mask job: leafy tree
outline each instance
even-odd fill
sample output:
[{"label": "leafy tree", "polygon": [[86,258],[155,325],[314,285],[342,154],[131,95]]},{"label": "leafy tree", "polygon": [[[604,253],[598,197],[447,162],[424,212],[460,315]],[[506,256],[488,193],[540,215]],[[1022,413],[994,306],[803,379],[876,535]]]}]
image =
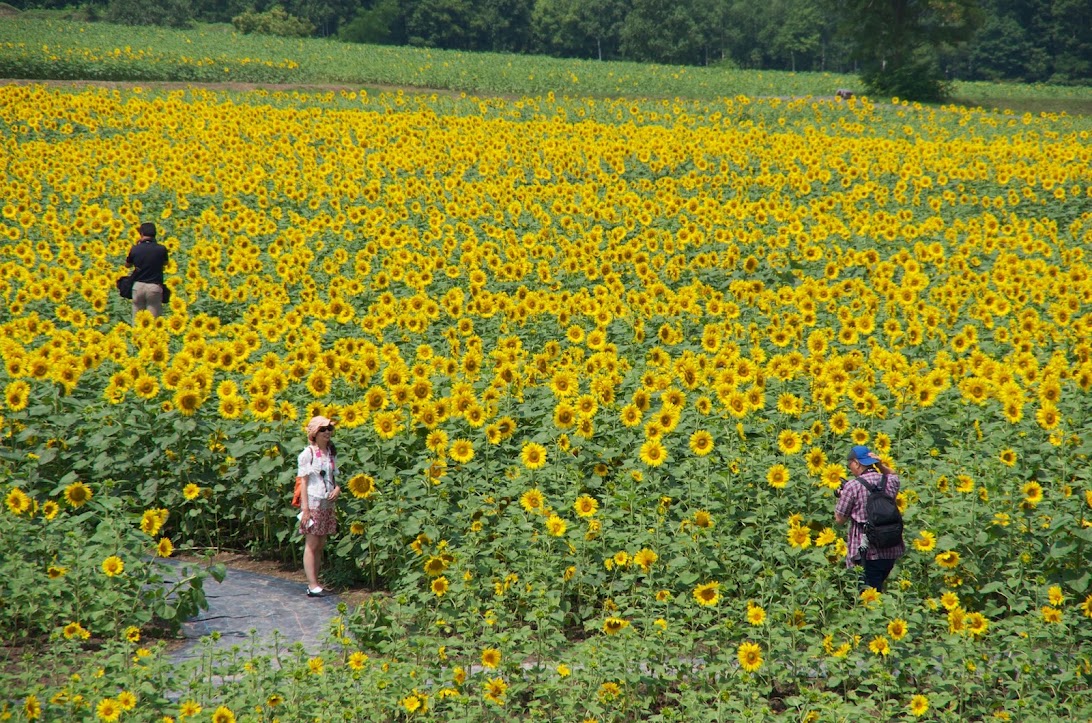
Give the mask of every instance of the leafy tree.
[{"label": "leafy tree", "polygon": [[916,100],[939,100],[947,94],[947,82],[938,62],[938,51],[946,46],[968,40],[980,22],[977,0],[834,0],[842,27],[851,40],[860,66],[862,79],[871,92],[881,95],[893,95]]},{"label": "leafy tree", "polygon": [[184,28],[192,24],[194,10],[191,0],[111,0],[107,6],[104,18],[107,22],[130,25],[157,25]]},{"label": "leafy tree", "polygon": [[720,31],[725,19],[724,5],[717,0],[679,0],[673,3],[665,3],[660,0],[634,0],[621,29],[621,50],[628,59],[665,63],[690,64],[706,64],[722,55],[723,35]]},{"label": "leafy tree", "polygon": [[533,47],[536,51],[568,57],[592,58],[602,60],[619,58],[620,34],[627,10],[627,0],[536,0],[532,14],[532,25]]},{"label": "leafy tree", "polygon": [[470,46],[471,32],[470,23],[471,7],[467,0],[418,0],[407,15],[406,30],[410,44],[447,49],[466,49]]},{"label": "leafy tree", "polygon": [[797,71],[797,60],[801,58],[810,58],[819,47],[823,22],[822,13],[816,4],[807,0],[793,0],[789,2],[778,1],[778,5],[787,6],[783,21],[777,24],[769,44],[771,52],[784,62],[787,57],[791,71]]},{"label": "leafy tree", "polygon": [[992,80],[1033,78],[1041,74],[1041,69],[1036,73],[1036,65],[1041,66],[1045,52],[1041,49],[1035,48],[1029,39],[1027,30],[1010,16],[994,16],[987,19],[977,34],[969,54],[970,66],[967,71],[975,77]]},{"label": "leafy tree", "polygon": [[379,0],[372,7],[358,9],[353,19],[339,28],[338,35],[340,39],[351,42],[379,44],[397,44],[405,41],[404,35],[398,32],[399,26],[404,27],[404,20],[398,0]]},{"label": "leafy tree", "polygon": [[496,52],[525,52],[531,47],[531,22],[534,0],[479,0],[473,3],[469,24],[472,49]]},{"label": "leafy tree", "polygon": [[232,19],[233,26],[239,31],[245,34],[253,33],[286,37],[309,37],[314,31],[314,26],[306,20],[290,15],[281,6],[275,6],[271,9],[263,13],[248,11]]},{"label": "leafy tree", "polygon": [[1086,0],[1053,0],[1052,7],[1051,38],[1054,51],[1054,75],[1056,80],[1092,80],[1092,5]]}]

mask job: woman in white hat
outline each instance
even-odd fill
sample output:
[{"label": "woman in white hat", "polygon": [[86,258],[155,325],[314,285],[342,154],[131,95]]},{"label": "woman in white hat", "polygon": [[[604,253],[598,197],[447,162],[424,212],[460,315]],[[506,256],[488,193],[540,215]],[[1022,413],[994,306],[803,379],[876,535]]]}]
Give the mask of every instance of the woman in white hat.
[{"label": "woman in white hat", "polygon": [[316,416],[311,419],[307,426],[308,446],[298,456],[298,477],[302,478],[302,493],[300,499],[299,532],[306,537],[303,558],[304,571],[308,582],[307,594],[311,597],[322,597],[326,592],[317,581],[322,559],[322,553],[328,536],[336,532],[335,501],[340,494],[340,488],[337,483],[336,449],[331,441],[334,430],[334,423],[326,417]]}]

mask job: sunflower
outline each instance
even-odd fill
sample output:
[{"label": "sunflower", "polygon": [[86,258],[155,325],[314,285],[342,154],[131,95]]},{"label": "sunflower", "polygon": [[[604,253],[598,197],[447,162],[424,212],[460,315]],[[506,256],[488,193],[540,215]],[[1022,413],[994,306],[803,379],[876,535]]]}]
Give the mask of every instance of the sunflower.
[{"label": "sunflower", "polygon": [[174,406],[183,416],[193,416],[201,405],[202,399],[199,393],[190,389],[179,389],[174,396],[173,401]]},{"label": "sunflower", "polygon": [[545,503],[545,498],[541,491],[536,488],[532,488],[524,492],[520,497],[520,506],[527,512],[540,512],[544,509]]},{"label": "sunflower", "polygon": [[494,677],[485,682],[484,687],[484,696],[487,701],[499,706],[504,706],[504,696],[508,688],[507,684],[501,677]]},{"label": "sunflower", "polygon": [[356,651],[349,656],[348,663],[349,668],[355,671],[359,671],[364,668],[369,659],[368,655],[362,652]]},{"label": "sunflower", "polygon": [[431,583],[431,590],[437,597],[441,597],[446,594],[449,589],[449,582],[445,576],[440,576],[433,579]]},{"label": "sunflower", "polygon": [[597,694],[598,699],[602,702],[608,702],[616,699],[620,697],[622,693],[621,688],[616,682],[609,681],[600,685]]},{"label": "sunflower", "polygon": [[746,641],[739,645],[737,652],[737,658],[741,666],[746,672],[751,673],[755,672],[761,668],[763,664],[762,652],[761,648],[757,643]]},{"label": "sunflower", "polygon": [[201,704],[194,700],[188,700],[182,702],[181,706],[178,707],[178,719],[195,718],[193,717],[201,714]]},{"label": "sunflower", "polygon": [[118,556],[109,556],[104,559],[101,565],[101,571],[109,577],[111,577],[122,574],[124,571],[124,563]]},{"label": "sunflower", "polygon": [[164,537],[159,540],[157,544],[157,554],[159,557],[168,558],[173,554],[174,548],[172,541],[168,538]]},{"label": "sunflower", "polygon": [[42,505],[42,515],[48,522],[54,519],[60,511],[60,507],[56,501],[49,500]]},{"label": "sunflower", "polygon": [[829,421],[829,427],[832,433],[839,436],[845,433],[849,428],[849,423],[848,418],[845,413],[839,412],[833,415],[832,415]]},{"label": "sunflower", "polygon": [[1043,498],[1043,487],[1037,482],[1031,481],[1024,484],[1022,489],[1024,496],[1024,500],[1027,505],[1033,508],[1039,504]]},{"label": "sunflower", "polygon": [[979,638],[987,633],[989,625],[988,619],[981,613],[976,612],[966,615],[966,624],[968,632],[974,637]]},{"label": "sunflower", "polygon": [[26,381],[18,380],[8,384],[5,388],[5,402],[10,411],[17,412],[21,411],[27,407],[29,399],[30,388]]},{"label": "sunflower", "polygon": [[[27,696],[24,702],[24,713],[27,720],[37,720],[41,715],[41,705],[38,699],[35,695],[32,694]],[[6,716],[10,717],[10,713],[6,710],[4,712]]]},{"label": "sunflower", "polygon": [[811,544],[810,531],[807,527],[793,526],[788,533],[788,539],[792,547],[801,549],[802,550],[808,548]]},{"label": "sunflower", "polygon": [[165,509],[149,509],[143,513],[140,524],[140,529],[150,537],[156,536],[162,526],[166,522],[169,512]]},{"label": "sunflower", "polygon": [[589,518],[594,516],[597,512],[599,505],[598,501],[594,498],[587,495],[580,495],[574,503],[573,508],[577,515],[583,518]]},{"label": "sunflower", "polygon": [[709,512],[705,510],[698,510],[694,512],[693,521],[694,526],[705,529],[712,528],[715,524],[715,520]]},{"label": "sunflower", "polygon": [[657,467],[663,464],[667,458],[667,452],[663,445],[656,439],[648,439],[642,445],[640,449],[640,458],[642,462],[651,467]]},{"label": "sunflower", "polygon": [[429,576],[436,577],[441,575],[447,568],[454,559],[448,554],[442,554],[429,556],[426,560],[423,566],[424,570]]},{"label": "sunflower", "polygon": [[699,605],[708,607],[716,605],[720,599],[720,595],[719,590],[720,586],[720,582],[711,582],[698,585],[693,591],[693,596]]},{"label": "sunflower", "polygon": [[137,701],[136,696],[131,692],[123,690],[124,691],[119,692],[116,699],[123,710],[127,711],[135,708]]},{"label": "sunflower", "polygon": [[501,652],[495,648],[485,648],[481,654],[481,665],[487,668],[495,669],[499,666],[502,658]]},{"label": "sunflower", "polygon": [[545,465],[546,461],[546,449],[543,445],[533,442],[528,442],[523,447],[521,454],[521,460],[524,466],[531,470],[539,469]]},{"label": "sunflower", "polygon": [[90,632],[84,628],[77,622],[72,622],[64,627],[63,632],[64,637],[69,640],[79,639],[86,640],[90,638]]},{"label": "sunflower", "polygon": [[151,399],[157,395],[159,391],[159,384],[153,377],[143,375],[137,378],[133,385],[133,389],[136,395],[141,398],[146,400]]},{"label": "sunflower", "polygon": [[929,701],[927,697],[920,694],[915,694],[911,699],[908,708],[911,714],[916,717],[920,717],[928,711],[929,707]]},{"label": "sunflower", "polygon": [[474,456],[474,449],[470,440],[460,438],[455,440],[451,445],[450,454],[451,458],[456,462],[463,464],[469,462]]},{"label": "sunflower", "polygon": [[1017,454],[1012,448],[1006,448],[999,453],[999,458],[1002,463],[1009,467],[1015,466],[1017,459]]},{"label": "sunflower", "polygon": [[1050,606],[1043,606],[1040,610],[1041,617],[1047,624],[1059,624],[1062,620],[1062,613],[1060,609]]},{"label": "sunflower", "polygon": [[105,698],[98,703],[96,707],[96,714],[97,718],[105,723],[114,723],[119,720],[122,711],[122,707],[117,700],[110,698]]},{"label": "sunflower", "polygon": [[431,451],[438,455],[445,455],[449,440],[448,434],[443,430],[432,430],[426,438],[426,447]]},{"label": "sunflower", "polygon": [[652,565],[659,559],[656,552],[648,548],[643,548],[633,556],[633,562],[640,567],[646,573],[650,571]]},{"label": "sunflower", "polygon": [[875,654],[883,656],[887,656],[890,652],[890,646],[888,640],[882,636],[876,636],[869,642],[869,650]]},{"label": "sunflower", "polygon": [[551,515],[547,518],[546,527],[548,532],[551,536],[560,537],[565,534],[567,527],[567,523],[563,519],[556,515]]},{"label": "sunflower", "polygon": [[183,496],[186,501],[192,501],[201,495],[201,489],[196,483],[187,483],[183,489]]},{"label": "sunflower", "polygon": [[355,475],[348,481],[347,486],[352,495],[359,499],[367,499],[373,496],[376,492],[376,487],[374,478],[366,474],[361,473]]},{"label": "sunflower", "polygon": [[21,515],[31,510],[33,506],[32,501],[28,495],[19,488],[15,486],[7,495],[5,501],[10,512],[15,515]]},{"label": "sunflower", "polygon": [[235,723],[236,718],[233,712],[226,706],[220,706],[212,713],[211,723]]},{"label": "sunflower", "polygon": [[958,566],[960,560],[960,556],[958,552],[950,550],[940,553],[935,556],[935,561],[938,566],[947,569],[953,569]]},{"label": "sunflower", "polygon": [[272,419],[275,408],[275,402],[272,396],[264,394],[255,394],[251,399],[248,408],[252,415],[257,419],[264,420],[268,420]]},{"label": "sunflower", "polygon": [[227,420],[238,419],[241,415],[246,406],[243,398],[232,396],[221,398],[218,404],[218,413],[221,418]]},{"label": "sunflower", "polygon": [[919,531],[919,536],[913,540],[913,545],[916,550],[924,552],[930,551],[936,547],[936,536],[931,532],[925,530]]},{"label": "sunflower", "polygon": [[752,602],[748,602],[746,617],[747,622],[753,626],[759,626],[763,625],[766,619],[766,612],[761,606],[757,605]]},{"label": "sunflower", "polygon": [[553,419],[554,425],[559,429],[566,429],[570,428],[575,424],[576,418],[575,409],[570,405],[565,402],[561,402],[555,408]]},{"label": "sunflower", "polygon": [[603,631],[608,635],[616,635],[630,625],[628,620],[612,616],[605,619],[603,625]]},{"label": "sunflower", "polygon": [[889,623],[886,630],[894,641],[899,641],[906,635],[908,630],[906,621],[900,618],[896,618]]},{"label": "sunflower", "polygon": [[800,451],[802,444],[801,438],[799,434],[792,430],[782,430],[778,436],[778,446],[782,453],[788,455],[794,455]]},{"label": "sunflower", "polygon": [[774,464],[768,471],[766,477],[767,482],[772,488],[780,489],[785,487],[789,479],[789,472],[785,465],[779,464]]},{"label": "sunflower", "polygon": [[83,482],[77,481],[67,486],[64,492],[64,496],[67,503],[74,508],[78,508],[89,501],[93,495],[91,490]]},{"label": "sunflower", "polygon": [[700,456],[705,456],[711,453],[714,448],[714,441],[712,436],[707,430],[697,430],[689,437],[689,447],[694,454]]}]

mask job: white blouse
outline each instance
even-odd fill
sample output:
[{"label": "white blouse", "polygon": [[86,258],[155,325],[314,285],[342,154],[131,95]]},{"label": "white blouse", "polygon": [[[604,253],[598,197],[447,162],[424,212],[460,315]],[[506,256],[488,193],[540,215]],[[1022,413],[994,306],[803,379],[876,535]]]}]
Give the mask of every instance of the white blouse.
[{"label": "white blouse", "polygon": [[309,445],[300,454],[298,458],[298,469],[297,476],[306,478],[306,492],[309,497],[315,499],[328,499],[335,487],[336,464],[330,454],[313,445]]}]

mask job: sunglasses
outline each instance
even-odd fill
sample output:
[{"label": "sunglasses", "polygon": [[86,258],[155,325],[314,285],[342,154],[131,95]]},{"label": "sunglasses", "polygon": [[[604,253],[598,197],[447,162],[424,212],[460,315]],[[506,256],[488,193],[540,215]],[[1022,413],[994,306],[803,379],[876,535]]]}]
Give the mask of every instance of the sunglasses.
[{"label": "sunglasses", "polygon": [[328,426],[323,426],[317,429],[318,432],[328,432],[332,433],[334,430],[334,426],[332,425],[326,425]]}]

